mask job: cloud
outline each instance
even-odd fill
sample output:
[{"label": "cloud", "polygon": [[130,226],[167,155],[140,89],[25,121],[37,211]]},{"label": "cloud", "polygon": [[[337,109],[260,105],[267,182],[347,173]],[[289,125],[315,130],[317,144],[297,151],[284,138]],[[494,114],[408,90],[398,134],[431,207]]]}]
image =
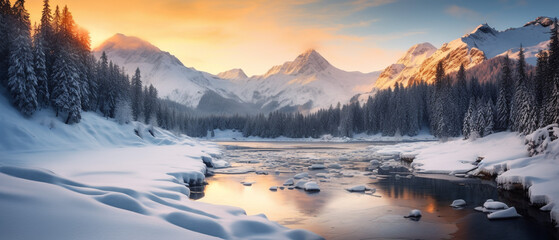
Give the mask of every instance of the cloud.
[{"label": "cloud", "polygon": [[445,13],[451,16],[459,18],[476,19],[481,17],[481,14],[473,10],[455,5],[451,5],[453,6],[450,6],[445,9]]}]

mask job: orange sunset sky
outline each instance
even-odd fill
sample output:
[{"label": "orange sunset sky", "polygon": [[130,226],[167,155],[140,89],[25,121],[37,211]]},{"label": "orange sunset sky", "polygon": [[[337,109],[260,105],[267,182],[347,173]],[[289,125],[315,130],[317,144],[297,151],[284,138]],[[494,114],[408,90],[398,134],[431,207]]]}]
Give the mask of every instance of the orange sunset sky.
[{"label": "orange sunset sky", "polygon": [[[427,41],[438,47],[443,43],[459,37],[475,28],[478,24],[486,22],[501,31],[509,27],[517,27],[528,21],[552,11],[548,4],[528,4],[522,0],[469,1],[449,0],[352,0],[346,1],[324,0],[283,0],[279,1],[259,0],[253,1],[202,0],[50,0],[52,10],[57,5],[68,5],[77,23],[90,31],[93,48],[116,33],[139,37],[178,57],[186,66],[216,74],[234,68],[242,68],[248,75],[263,74],[272,66],[291,60],[308,48],[314,48],[335,66],[348,71],[370,72],[382,69],[394,62],[412,45]],[[30,11],[32,23],[40,19],[43,0],[28,0],[25,7]],[[556,0],[543,0],[553,4],[557,5]]]}]

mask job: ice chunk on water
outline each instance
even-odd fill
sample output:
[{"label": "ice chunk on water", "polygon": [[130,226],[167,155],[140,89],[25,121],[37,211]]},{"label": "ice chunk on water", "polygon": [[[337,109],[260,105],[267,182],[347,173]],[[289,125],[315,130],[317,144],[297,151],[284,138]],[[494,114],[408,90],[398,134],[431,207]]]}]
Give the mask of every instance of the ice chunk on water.
[{"label": "ice chunk on water", "polygon": [[298,179],[307,178],[309,176],[308,172],[301,172],[303,173],[296,174],[294,177],[294,179]]},{"label": "ice chunk on water", "polygon": [[343,167],[339,164],[336,163],[328,165],[328,168],[336,169],[340,169]]},{"label": "ice chunk on water", "polygon": [[315,182],[306,182],[303,187],[304,190],[307,191],[311,191],[313,192],[320,191],[320,189],[317,183]]},{"label": "ice chunk on water", "polygon": [[498,201],[493,201],[489,202],[485,202],[483,206],[486,209],[491,210],[495,210],[506,209],[509,207],[506,204]]},{"label": "ice chunk on water", "polygon": [[292,178],[290,178],[286,180],[283,184],[285,186],[289,186],[294,184],[294,179]]},{"label": "ice chunk on water", "polygon": [[326,168],[324,164],[313,164],[307,168],[310,170],[317,170],[324,169]]},{"label": "ice chunk on water", "polygon": [[457,208],[458,207],[462,207],[466,205],[466,204],[465,200],[461,199],[456,199],[458,200],[454,200],[450,206],[453,207]]},{"label": "ice chunk on water", "polygon": [[504,210],[502,210],[496,211],[487,215],[488,219],[502,219],[511,218],[520,217],[522,216],[518,214],[515,208],[516,207],[511,207]]},{"label": "ice chunk on water", "polygon": [[241,182],[241,184],[243,184],[245,186],[251,186],[256,182]]},{"label": "ice chunk on water", "polygon": [[298,188],[303,189],[305,184],[309,181],[305,180],[302,179],[300,180],[295,184],[295,188]]},{"label": "ice chunk on water", "polygon": [[367,190],[368,188],[364,185],[357,185],[350,188],[348,188],[345,190],[352,192],[363,192]]},{"label": "ice chunk on water", "polygon": [[232,165],[228,162],[224,160],[214,160],[213,162],[213,166],[215,169],[222,168],[226,168],[231,166]]},{"label": "ice chunk on water", "polygon": [[418,217],[422,216],[421,211],[417,209],[413,209],[415,210],[411,210],[409,215],[407,216],[412,217]]},{"label": "ice chunk on water", "polygon": [[327,178],[330,176],[328,174],[324,173],[317,173],[315,176],[318,178]]},{"label": "ice chunk on water", "polygon": [[278,189],[278,187],[276,186],[272,186],[268,189],[271,191],[277,191]]},{"label": "ice chunk on water", "polygon": [[554,205],[554,203],[552,202],[550,203],[549,203],[546,205],[541,207],[540,210],[543,211],[551,211],[553,209]]}]

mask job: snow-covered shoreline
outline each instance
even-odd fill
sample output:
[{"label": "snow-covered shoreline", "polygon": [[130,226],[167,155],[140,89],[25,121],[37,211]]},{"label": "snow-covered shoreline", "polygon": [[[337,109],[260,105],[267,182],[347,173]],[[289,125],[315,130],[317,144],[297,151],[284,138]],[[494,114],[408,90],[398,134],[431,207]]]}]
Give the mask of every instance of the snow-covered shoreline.
[{"label": "snow-covered shoreline", "polygon": [[220,149],[215,143],[201,141],[135,122],[122,125],[111,119],[106,119],[95,113],[84,112],[81,123],[73,125],[63,124],[51,110],[41,110],[29,119],[23,118],[8,102],[5,98],[0,96],[0,131],[4,134],[0,142],[0,238],[7,239],[321,239],[318,235],[305,230],[289,229],[269,220],[263,215],[247,216],[244,210],[236,207],[207,204],[189,199],[189,184],[202,184],[205,178],[206,162],[219,157]]},{"label": "snow-covered shoreline", "polygon": [[501,132],[474,140],[452,139],[445,142],[411,142],[385,146],[376,146],[369,148],[376,154],[382,156],[392,156],[396,155],[414,157],[412,167],[419,173],[434,173],[461,176],[489,175],[496,176],[495,180],[501,188],[508,190],[520,186],[528,192],[531,203],[542,206],[541,211],[550,211],[550,218],[557,222],[559,218],[559,189],[556,185],[559,181],[559,141],[554,141],[549,144],[547,152],[530,157],[525,141],[525,137],[515,132]]}]

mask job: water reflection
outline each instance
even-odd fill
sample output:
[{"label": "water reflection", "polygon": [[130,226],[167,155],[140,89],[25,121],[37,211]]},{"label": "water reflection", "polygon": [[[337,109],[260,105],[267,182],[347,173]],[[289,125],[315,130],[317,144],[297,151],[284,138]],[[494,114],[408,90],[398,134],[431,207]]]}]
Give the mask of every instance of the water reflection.
[{"label": "water reflection", "polygon": [[[526,217],[511,220],[490,222],[483,213],[475,212],[472,208],[479,205],[489,198],[508,201],[493,185],[474,179],[467,180],[429,175],[425,176],[420,175],[410,178],[389,176],[370,179],[367,172],[369,153],[366,149],[367,144],[265,143],[238,143],[238,148],[232,147],[226,151],[226,158],[231,161],[234,167],[253,167],[257,170],[269,171],[270,175],[257,175],[253,173],[233,175],[218,174],[207,179],[208,183],[198,201],[242,207],[250,215],[263,213],[270,219],[291,228],[303,228],[319,234],[329,239],[445,239],[455,238],[464,239],[546,239],[554,236],[552,231],[545,225]],[[343,177],[336,175],[326,179],[316,177],[316,173],[328,173],[329,170],[309,171],[311,178],[319,183],[321,189],[319,193],[310,194],[298,189],[270,191],[270,186],[281,186],[284,181],[299,172],[304,171],[312,163],[337,163],[343,166],[342,171],[353,169],[354,177]],[[377,189],[376,194],[350,193],[343,189],[363,183],[368,187]],[[412,209],[420,209],[424,216],[418,221],[411,221],[403,217]],[[454,209],[449,206],[452,201],[459,198],[465,199],[468,204],[464,209]],[[240,182],[256,182],[251,186],[244,186]],[[258,160],[258,164],[245,163],[251,160]],[[276,175],[276,169],[282,173]]]}]

